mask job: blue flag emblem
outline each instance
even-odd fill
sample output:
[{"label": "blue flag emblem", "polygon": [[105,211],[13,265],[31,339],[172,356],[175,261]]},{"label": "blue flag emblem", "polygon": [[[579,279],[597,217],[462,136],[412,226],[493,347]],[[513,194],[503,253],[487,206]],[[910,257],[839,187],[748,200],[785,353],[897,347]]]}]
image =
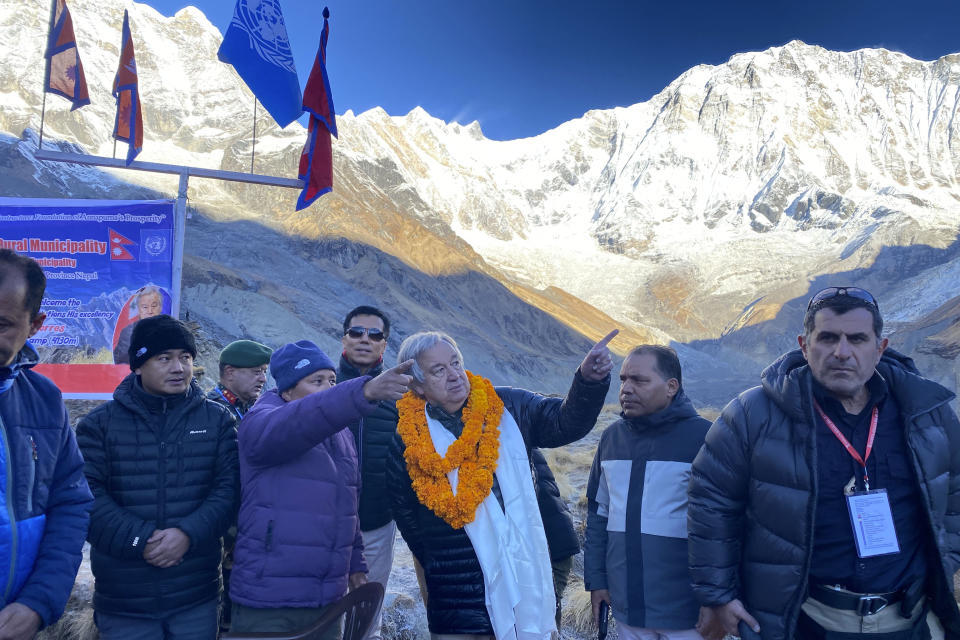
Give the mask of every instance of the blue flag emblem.
[{"label": "blue flag emblem", "polygon": [[231,64],[259,101],[281,127],[287,126],[302,114],[302,96],[279,0],[237,0],[233,19],[227,30],[218,53],[219,60]]}]

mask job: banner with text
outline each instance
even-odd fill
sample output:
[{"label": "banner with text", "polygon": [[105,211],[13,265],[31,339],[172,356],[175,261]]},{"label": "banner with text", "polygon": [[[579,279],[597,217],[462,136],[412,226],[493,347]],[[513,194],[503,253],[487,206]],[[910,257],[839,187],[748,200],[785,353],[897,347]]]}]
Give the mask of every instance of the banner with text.
[{"label": "banner with text", "polygon": [[174,200],[132,201],[0,198],[0,246],[34,258],[45,271],[47,286],[41,309],[47,321],[30,341],[40,354],[41,364],[34,369],[53,379],[67,398],[109,398],[117,384],[130,372],[127,351],[133,326],[140,318],[171,312],[178,292],[173,290]]}]

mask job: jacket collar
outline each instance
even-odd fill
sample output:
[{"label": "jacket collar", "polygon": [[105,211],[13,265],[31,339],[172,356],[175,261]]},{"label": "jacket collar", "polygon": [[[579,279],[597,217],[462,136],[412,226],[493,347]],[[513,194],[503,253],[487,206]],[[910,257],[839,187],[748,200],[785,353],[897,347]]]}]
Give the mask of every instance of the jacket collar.
[{"label": "jacket collar", "polygon": [[176,409],[193,405],[204,400],[203,392],[195,380],[191,380],[190,386],[184,393],[170,396],[156,396],[149,393],[144,390],[137,374],[131,373],[118,385],[113,394],[114,400],[131,410],[141,415],[160,414],[168,413]]},{"label": "jacket collar", "polygon": [[383,372],[383,358],[371,368],[367,373],[363,374],[342,355],[341,355],[338,368],[336,373],[338,383],[365,375],[375,377]]},{"label": "jacket collar", "polygon": [[[892,349],[887,348],[875,370],[887,384],[887,389],[900,405],[902,413],[906,416],[914,416],[931,410],[952,400],[956,395],[938,384],[921,377],[912,359]],[[765,369],[761,375],[762,386],[765,392],[782,411],[796,419],[802,419],[808,415],[804,407],[808,405],[808,397],[812,392],[812,375],[800,349],[796,349],[783,355]]]},{"label": "jacket collar", "polygon": [[27,341],[17,355],[13,362],[8,366],[0,367],[0,395],[10,389],[22,370],[31,368],[39,363],[39,357],[37,352],[33,346]]},{"label": "jacket collar", "polygon": [[641,431],[649,431],[669,428],[685,420],[698,416],[692,403],[681,387],[668,406],[662,410],[645,416],[630,417],[624,416],[621,412],[621,417],[631,428]]}]

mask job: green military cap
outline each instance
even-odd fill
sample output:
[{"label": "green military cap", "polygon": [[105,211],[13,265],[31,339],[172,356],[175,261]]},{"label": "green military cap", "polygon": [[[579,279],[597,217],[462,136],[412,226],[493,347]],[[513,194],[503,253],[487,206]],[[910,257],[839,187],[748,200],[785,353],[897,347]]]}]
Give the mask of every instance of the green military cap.
[{"label": "green military cap", "polygon": [[219,359],[220,364],[243,368],[257,367],[268,364],[273,350],[260,343],[249,340],[238,340],[229,344],[221,351]]}]

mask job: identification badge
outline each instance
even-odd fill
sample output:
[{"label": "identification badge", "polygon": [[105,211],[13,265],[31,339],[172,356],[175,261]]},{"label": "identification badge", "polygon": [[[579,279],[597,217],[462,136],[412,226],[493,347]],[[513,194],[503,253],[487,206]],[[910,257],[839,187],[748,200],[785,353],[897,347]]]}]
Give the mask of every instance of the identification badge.
[{"label": "identification badge", "polygon": [[899,553],[900,549],[895,529],[888,496],[885,488],[863,492],[856,492],[846,498],[859,557],[864,558]]}]

